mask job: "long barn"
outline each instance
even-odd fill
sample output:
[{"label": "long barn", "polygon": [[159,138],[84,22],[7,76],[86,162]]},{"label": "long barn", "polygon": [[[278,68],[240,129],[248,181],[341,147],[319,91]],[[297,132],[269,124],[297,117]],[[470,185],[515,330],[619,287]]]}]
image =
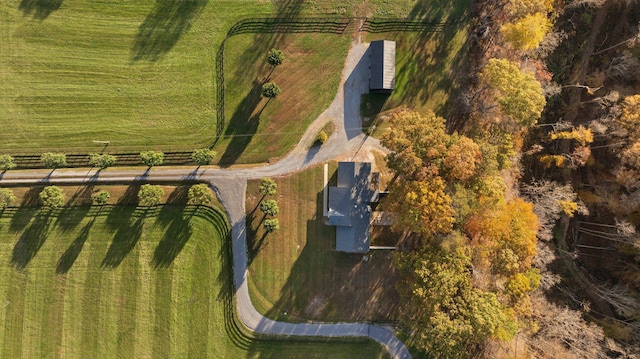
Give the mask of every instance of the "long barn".
[{"label": "long barn", "polygon": [[369,85],[370,92],[392,92],[395,86],[395,67],[396,45],[395,41],[383,40],[379,40],[370,42],[370,87]]}]

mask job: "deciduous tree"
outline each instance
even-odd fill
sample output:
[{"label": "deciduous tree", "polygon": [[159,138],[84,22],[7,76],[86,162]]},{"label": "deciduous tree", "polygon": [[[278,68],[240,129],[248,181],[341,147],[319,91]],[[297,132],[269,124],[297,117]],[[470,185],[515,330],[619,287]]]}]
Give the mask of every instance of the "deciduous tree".
[{"label": "deciduous tree", "polygon": [[12,205],[16,201],[16,197],[11,189],[7,188],[0,188],[0,210],[3,210],[8,207]]},{"label": "deciduous tree", "polygon": [[268,53],[267,57],[267,61],[270,65],[274,67],[274,68],[282,64],[284,60],[284,55],[282,51],[280,50],[275,49],[271,49]]},{"label": "deciduous tree", "polygon": [[16,164],[14,163],[14,159],[12,156],[8,155],[0,155],[0,171],[5,171],[10,170],[16,167]]},{"label": "deciduous tree", "polygon": [[259,190],[260,192],[263,196],[268,195],[275,195],[277,190],[277,184],[273,179],[269,178],[262,178],[259,186]]},{"label": "deciduous tree", "polygon": [[164,190],[158,185],[145,184],[140,187],[138,194],[138,204],[141,206],[149,207],[159,204],[164,194]]},{"label": "deciduous tree", "polygon": [[276,218],[269,218],[271,219],[266,219],[263,224],[266,231],[269,233],[276,231],[278,231],[280,227],[279,226],[279,220]]},{"label": "deciduous tree", "polygon": [[195,184],[195,185],[191,186],[188,192],[188,200],[190,204],[203,205],[209,204],[214,200],[214,196],[211,190],[206,183]]},{"label": "deciduous tree", "polygon": [[552,24],[544,13],[536,13],[534,14],[529,14],[511,23],[508,23],[502,26],[501,31],[504,36],[506,41],[512,44],[516,49],[523,50],[531,50],[536,49],[544,37],[551,28]]},{"label": "deciduous tree", "polygon": [[262,86],[262,91],[261,93],[263,97],[270,99],[277,97],[281,92],[281,90],[278,86],[278,85],[273,82],[268,82]]},{"label": "deciduous tree", "polygon": [[394,228],[400,231],[407,230],[421,234],[427,241],[437,234],[445,234],[450,232],[453,227],[455,213],[452,207],[452,203],[451,199],[444,191],[445,188],[443,180],[439,177],[431,177],[420,181],[411,181],[393,186],[392,193],[394,193],[392,200],[392,210],[397,214],[397,218],[394,222]]},{"label": "deciduous tree", "polygon": [[43,167],[53,169],[66,166],[67,162],[66,161],[66,155],[61,153],[54,153],[49,152],[41,154],[40,161]]},{"label": "deciduous tree", "polygon": [[42,206],[49,209],[53,209],[58,208],[63,206],[65,202],[65,198],[63,192],[61,188],[57,186],[47,186],[40,192],[39,197]]},{"label": "deciduous tree", "polygon": [[465,181],[469,179],[475,174],[476,168],[482,161],[482,153],[479,147],[474,141],[467,137],[454,135],[452,138],[452,143],[447,150],[444,160],[444,165],[447,174],[451,179]]},{"label": "deciduous tree", "polygon": [[491,58],[481,73],[481,79],[485,83],[495,92],[494,97],[496,98],[502,113],[509,117],[517,124],[521,126],[528,127],[533,126],[537,121],[546,103],[540,83],[531,74],[522,72],[519,68],[517,64],[505,59],[501,59]]},{"label": "deciduous tree", "polygon": [[109,200],[110,196],[109,192],[105,190],[101,190],[92,194],[91,198],[93,203],[101,206],[107,204],[108,200]]},{"label": "deciduous tree", "polygon": [[200,149],[194,150],[191,157],[192,159],[198,166],[209,165],[213,159],[214,159],[217,153],[214,151],[207,148],[203,148],[205,149]]},{"label": "deciduous tree", "polygon": [[109,167],[114,165],[117,159],[116,156],[108,154],[91,153],[89,156],[89,164],[95,167],[102,169]]},{"label": "deciduous tree", "polygon": [[401,277],[397,284],[397,289],[401,297],[403,312],[400,320],[410,329],[413,342],[417,347],[435,358],[463,358],[473,356],[472,350],[489,338],[510,339],[515,333],[516,326],[513,318],[499,302],[495,294],[473,288],[471,284],[471,259],[463,246],[451,252],[435,247],[427,247],[420,251],[397,255],[394,262],[401,273]]},{"label": "deciduous tree", "polygon": [[261,211],[266,215],[269,216],[274,216],[278,214],[279,213],[279,209],[278,205],[276,201],[271,199],[267,199],[269,200],[265,200],[261,201],[259,206]]},{"label": "deciduous tree", "polygon": [[554,0],[510,0],[509,3],[512,13],[517,17],[521,17],[529,14],[551,12],[553,9]]},{"label": "deciduous tree", "polygon": [[619,120],[622,125],[628,132],[630,138],[635,139],[640,138],[640,94],[631,96],[625,97],[623,101],[621,106],[622,110]]},{"label": "deciduous tree", "polygon": [[478,245],[483,246],[490,252],[494,252],[509,248],[518,258],[518,262],[521,270],[527,270],[531,265],[536,252],[536,236],[538,228],[538,219],[533,210],[533,205],[518,198],[503,205],[485,209],[470,217],[464,227],[467,232]]},{"label": "deciduous tree", "polygon": [[145,151],[140,153],[140,158],[142,163],[147,166],[150,167],[162,165],[164,157],[164,153],[162,152],[150,151]]},{"label": "deciduous tree", "polygon": [[437,174],[446,150],[446,145],[448,136],[445,131],[445,120],[430,111],[423,115],[412,111],[402,111],[392,116],[390,121],[389,132],[384,135],[381,140],[383,145],[392,151],[387,157],[387,164],[398,176],[409,179],[419,179],[432,174]]}]

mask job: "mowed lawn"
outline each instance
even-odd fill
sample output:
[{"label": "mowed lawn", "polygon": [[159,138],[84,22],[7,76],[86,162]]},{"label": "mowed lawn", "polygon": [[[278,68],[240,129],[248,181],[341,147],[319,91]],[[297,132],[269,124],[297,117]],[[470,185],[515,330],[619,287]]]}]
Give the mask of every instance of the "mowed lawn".
[{"label": "mowed lawn", "polygon": [[228,225],[224,213],[219,210],[178,206],[162,206],[147,211],[131,206],[107,206],[102,209],[95,207],[68,207],[49,213],[33,208],[22,207],[4,211],[0,217],[0,357],[7,358],[259,358],[354,357],[354,353],[363,358],[385,357],[380,347],[374,342],[348,343],[273,341],[255,340],[239,329],[234,320],[233,297],[230,287],[230,265],[228,251]]},{"label": "mowed lawn", "polygon": [[[226,42],[225,65],[227,104],[226,127],[222,137],[215,147],[221,153],[219,161],[222,166],[238,162],[243,163],[265,162],[282,156],[297,144],[308,125],[320,115],[330,104],[336,95],[350,42],[350,35],[320,34],[247,34],[230,37]],[[261,85],[268,81],[275,82],[281,89],[281,95],[269,101],[261,97]],[[283,51],[285,58],[284,63],[274,69],[266,63],[267,53],[272,47]]]},{"label": "mowed lawn", "polygon": [[183,1],[125,0],[100,1],[86,0],[70,1],[54,0],[50,1],[0,0],[0,116],[4,130],[0,134],[0,151],[7,153],[37,153],[46,149],[70,152],[87,152],[101,149],[102,144],[93,144],[93,140],[111,141],[110,150],[133,150],[147,148],[191,150],[213,144],[215,132],[215,56],[219,45],[232,24],[244,17],[269,14],[274,6],[262,1],[228,1],[198,0]]},{"label": "mowed lawn", "polygon": [[[388,251],[373,251],[368,254],[368,260],[363,262],[363,255],[335,252],[335,227],[324,225],[322,207],[323,165],[290,176],[274,178],[278,185],[278,193],[273,197],[278,201],[280,230],[267,235],[262,227],[263,215],[257,206],[262,198],[258,191],[259,181],[249,181],[247,191],[248,242],[251,261],[249,268],[249,287],[253,302],[257,309],[268,316],[279,320],[300,321],[310,320],[323,321],[381,321],[398,320],[399,298],[395,288],[395,271],[392,265],[392,253]],[[330,177],[335,175],[336,163],[330,163]],[[335,185],[337,177],[329,181]]]}]

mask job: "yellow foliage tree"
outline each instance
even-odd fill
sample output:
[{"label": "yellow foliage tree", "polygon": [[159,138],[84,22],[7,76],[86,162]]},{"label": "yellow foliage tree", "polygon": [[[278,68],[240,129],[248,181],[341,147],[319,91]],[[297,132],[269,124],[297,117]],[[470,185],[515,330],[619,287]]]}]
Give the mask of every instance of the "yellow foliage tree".
[{"label": "yellow foliage tree", "polygon": [[383,145],[393,152],[387,156],[387,164],[398,176],[406,178],[416,178],[423,177],[426,170],[436,173],[446,149],[446,141],[448,137],[445,131],[445,120],[430,111],[423,115],[413,111],[403,111],[394,115],[391,119],[389,132],[384,135],[381,140]]},{"label": "yellow foliage tree", "polygon": [[565,157],[561,155],[542,155],[540,158],[540,162],[543,164],[545,169],[546,169],[550,168],[553,163],[557,167],[563,167],[565,162]]},{"label": "yellow foliage tree", "polygon": [[492,58],[488,62],[481,74],[482,81],[488,85],[495,93],[500,108],[503,113],[508,116],[519,125],[527,127],[533,126],[537,122],[546,103],[540,83],[531,74],[522,72],[519,68],[517,64],[508,60]]},{"label": "yellow foliage tree", "polygon": [[476,167],[482,162],[482,153],[479,146],[471,139],[469,137],[452,135],[453,142],[448,149],[444,159],[444,165],[450,178],[463,181],[470,179],[476,173]]},{"label": "yellow foliage tree", "polygon": [[[491,208],[486,208],[468,219],[464,226],[474,241],[487,246],[496,253],[508,249],[516,256],[521,270],[525,270],[529,268],[536,253],[536,235],[538,227],[538,219],[533,210],[533,205],[519,198],[504,205]],[[494,270],[500,270],[494,266]]]},{"label": "yellow foliage tree", "polygon": [[640,139],[631,146],[622,152],[622,161],[627,165],[636,169],[640,170]]},{"label": "yellow foliage tree", "polygon": [[506,41],[512,44],[516,49],[523,50],[532,50],[537,48],[544,37],[551,28],[552,25],[546,15],[538,12],[538,13],[526,15],[526,16],[511,23],[508,23],[502,26],[501,31]]},{"label": "yellow foliage tree", "polygon": [[626,128],[629,133],[629,136],[633,139],[640,138],[640,94],[635,95],[626,97],[622,103],[622,112],[620,117],[620,121],[622,125]]},{"label": "yellow foliage tree", "polygon": [[582,126],[577,127],[579,128],[575,128],[570,131],[563,131],[552,133],[550,137],[552,140],[561,139],[572,139],[578,141],[582,145],[590,144],[594,140],[592,131]]},{"label": "yellow foliage tree", "polygon": [[429,239],[438,233],[445,234],[451,232],[454,221],[454,212],[451,199],[444,191],[445,187],[443,180],[438,176],[419,181],[409,181],[400,185],[395,186],[392,190],[394,194],[393,211],[399,216],[394,223],[395,228],[401,231],[408,229],[415,233],[420,233],[427,239]]}]

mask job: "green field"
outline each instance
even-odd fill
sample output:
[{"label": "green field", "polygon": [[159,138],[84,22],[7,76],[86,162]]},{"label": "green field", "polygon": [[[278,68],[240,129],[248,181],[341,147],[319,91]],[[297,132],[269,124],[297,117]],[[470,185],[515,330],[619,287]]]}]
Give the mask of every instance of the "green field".
[{"label": "green field", "polygon": [[[0,101],[0,116],[3,120],[3,130],[0,134],[0,152],[15,154],[44,152],[52,149],[69,153],[84,153],[103,149],[95,140],[111,141],[109,151],[136,151],[141,149],[190,150],[214,143],[216,118],[215,57],[228,29],[243,18],[273,16],[386,16],[415,18],[438,17],[468,6],[467,0],[446,6],[439,2],[370,0],[366,1],[248,1],[180,0],[154,1],[61,1],[0,0]],[[216,149],[221,155],[228,152],[226,160],[236,160],[246,151],[240,162],[262,161],[282,154],[299,139],[301,129],[327,106],[334,97],[348,43],[353,39],[350,35],[290,34],[248,34],[231,37],[227,63],[227,126],[224,133],[245,137],[235,140],[231,137],[219,142]],[[408,54],[418,48],[422,57],[400,55],[398,79],[400,89],[389,101],[389,105],[432,106],[438,108],[446,98],[448,67],[435,60],[457,53],[460,37],[407,34],[376,35],[396,37]],[[259,123],[249,121],[262,104],[252,96],[253,82],[265,73],[263,53],[272,46],[284,48],[289,58],[273,78],[282,84],[284,94],[267,106]],[[437,82],[439,75],[427,75],[428,87],[415,64],[424,63],[424,56],[429,56],[429,73],[441,72],[445,82]],[[274,141],[266,141],[260,133],[283,133]],[[434,48],[429,45],[432,38],[441,46]]]},{"label": "green field", "polygon": [[173,0],[163,1],[144,0],[136,1],[59,1],[59,8],[44,12],[42,4],[57,2],[0,0],[0,117],[3,121],[3,130],[0,136],[0,151],[14,153],[39,151],[53,148],[70,152],[86,152],[102,148],[92,140],[109,140],[113,150],[149,148],[173,149],[178,148],[190,150],[212,144],[215,132],[215,58],[218,47],[230,26],[243,17],[269,14],[273,7],[268,1],[212,1],[204,0],[182,1]]},{"label": "green field", "polygon": [[237,358],[283,358],[332,357],[353,358],[355,353],[363,358],[385,357],[377,343],[331,343],[254,340],[235,324],[228,249],[227,223],[222,212],[181,206],[165,206],[147,211],[128,206],[108,206],[101,210],[95,207],[68,207],[48,214],[37,209],[24,207],[3,211],[0,220],[0,353],[3,358]]}]

